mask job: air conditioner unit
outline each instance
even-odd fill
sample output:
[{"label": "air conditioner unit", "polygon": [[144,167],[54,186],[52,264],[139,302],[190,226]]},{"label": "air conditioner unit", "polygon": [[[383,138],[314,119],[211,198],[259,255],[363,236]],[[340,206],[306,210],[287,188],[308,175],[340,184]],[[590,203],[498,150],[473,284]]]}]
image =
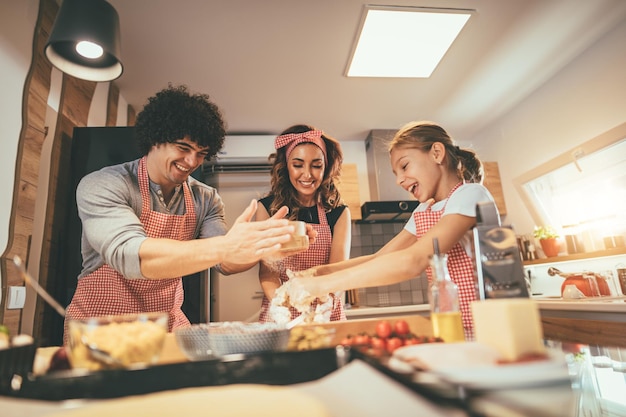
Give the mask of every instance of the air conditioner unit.
[{"label": "air conditioner unit", "polygon": [[248,134],[236,135],[226,135],[223,148],[219,151],[215,157],[204,163],[203,170],[208,173],[213,172],[242,171],[269,171],[271,164],[268,157],[275,152],[274,145],[275,135],[267,134]]}]

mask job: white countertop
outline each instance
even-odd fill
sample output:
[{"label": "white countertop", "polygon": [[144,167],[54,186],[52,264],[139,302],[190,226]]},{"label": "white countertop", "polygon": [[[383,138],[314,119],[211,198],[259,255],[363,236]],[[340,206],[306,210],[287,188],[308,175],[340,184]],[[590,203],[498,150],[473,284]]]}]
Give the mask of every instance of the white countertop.
[{"label": "white countertop", "polygon": [[622,313],[626,314],[626,297],[601,297],[589,299],[573,299],[565,300],[560,297],[530,297],[537,301],[541,310],[563,310],[570,311],[593,312],[601,312]]},{"label": "white countertop", "polygon": [[418,304],[414,305],[407,305],[383,307],[377,307],[363,306],[346,309],[346,317],[349,319],[358,319],[370,317],[377,317],[408,314],[415,313],[429,315],[430,309],[429,304]]},{"label": "white countertop", "polygon": [[[560,297],[552,297],[534,296],[532,297],[538,304],[541,311],[562,311],[566,312],[617,313],[626,315],[626,296],[620,297],[602,297],[594,299],[568,300],[564,300]],[[429,304],[418,304],[414,305],[407,305],[383,307],[362,306],[348,309],[346,309],[346,315],[348,319],[355,319],[390,316],[415,313],[423,315],[429,315]]]}]

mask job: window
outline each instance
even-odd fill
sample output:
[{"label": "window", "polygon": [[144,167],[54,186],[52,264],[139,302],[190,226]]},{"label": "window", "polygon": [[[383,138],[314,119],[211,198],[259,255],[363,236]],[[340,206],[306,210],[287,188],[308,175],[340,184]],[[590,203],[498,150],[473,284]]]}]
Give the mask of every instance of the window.
[{"label": "window", "polygon": [[551,160],[514,181],[536,224],[554,226],[564,235],[574,235],[584,236],[584,243],[587,251],[608,249],[618,246],[625,246],[626,229],[626,124],[625,123]]}]

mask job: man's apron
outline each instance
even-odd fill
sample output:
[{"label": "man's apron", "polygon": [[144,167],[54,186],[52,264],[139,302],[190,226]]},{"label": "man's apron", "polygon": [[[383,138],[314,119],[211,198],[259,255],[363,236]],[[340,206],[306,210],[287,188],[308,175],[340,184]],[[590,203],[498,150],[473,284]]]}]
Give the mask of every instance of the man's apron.
[{"label": "man's apron", "polygon": [[[90,274],[78,280],[76,291],[71,302],[66,311],[65,334],[66,336],[68,319],[79,319],[91,317],[147,312],[169,312],[168,326],[170,331],[178,327],[189,325],[189,321],[181,309],[184,296],[182,282],[182,277],[167,279],[127,279],[106,263]],[[195,206],[187,182],[183,184],[185,207],[185,215],[175,215],[152,211],[149,181],[146,165],[146,156],[139,161],[138,179],[142,200],[142,208],[140,219],[149,238],[167,238],[183,241],[192,239],[196,224]]]}]

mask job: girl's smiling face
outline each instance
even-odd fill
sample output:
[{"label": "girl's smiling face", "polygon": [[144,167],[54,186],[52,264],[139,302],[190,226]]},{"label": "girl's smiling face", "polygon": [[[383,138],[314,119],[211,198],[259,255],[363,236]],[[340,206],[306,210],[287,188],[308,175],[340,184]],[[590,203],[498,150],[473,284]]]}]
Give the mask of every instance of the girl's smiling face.
[{"label": "girl's smiling face", "polygon": [[316,204],[315,197],[316,193],[322,182],[325,170],[325,163],[323,151],[317,145],[310,143],[304,143],[295,147],[288,158],[287,165],[290,181],[297,193],[301,204],[305,206],[312,206]]},{"label": "girl's smiling face", "polygon": [[433,151],[425,152],[416,148],[404,147],[397,147],[392,150],[390,154],[392,168],[396,178],[396,183],[406,190],[420,202],[436,197],[436,193],[442,173],[441,166]]}]

